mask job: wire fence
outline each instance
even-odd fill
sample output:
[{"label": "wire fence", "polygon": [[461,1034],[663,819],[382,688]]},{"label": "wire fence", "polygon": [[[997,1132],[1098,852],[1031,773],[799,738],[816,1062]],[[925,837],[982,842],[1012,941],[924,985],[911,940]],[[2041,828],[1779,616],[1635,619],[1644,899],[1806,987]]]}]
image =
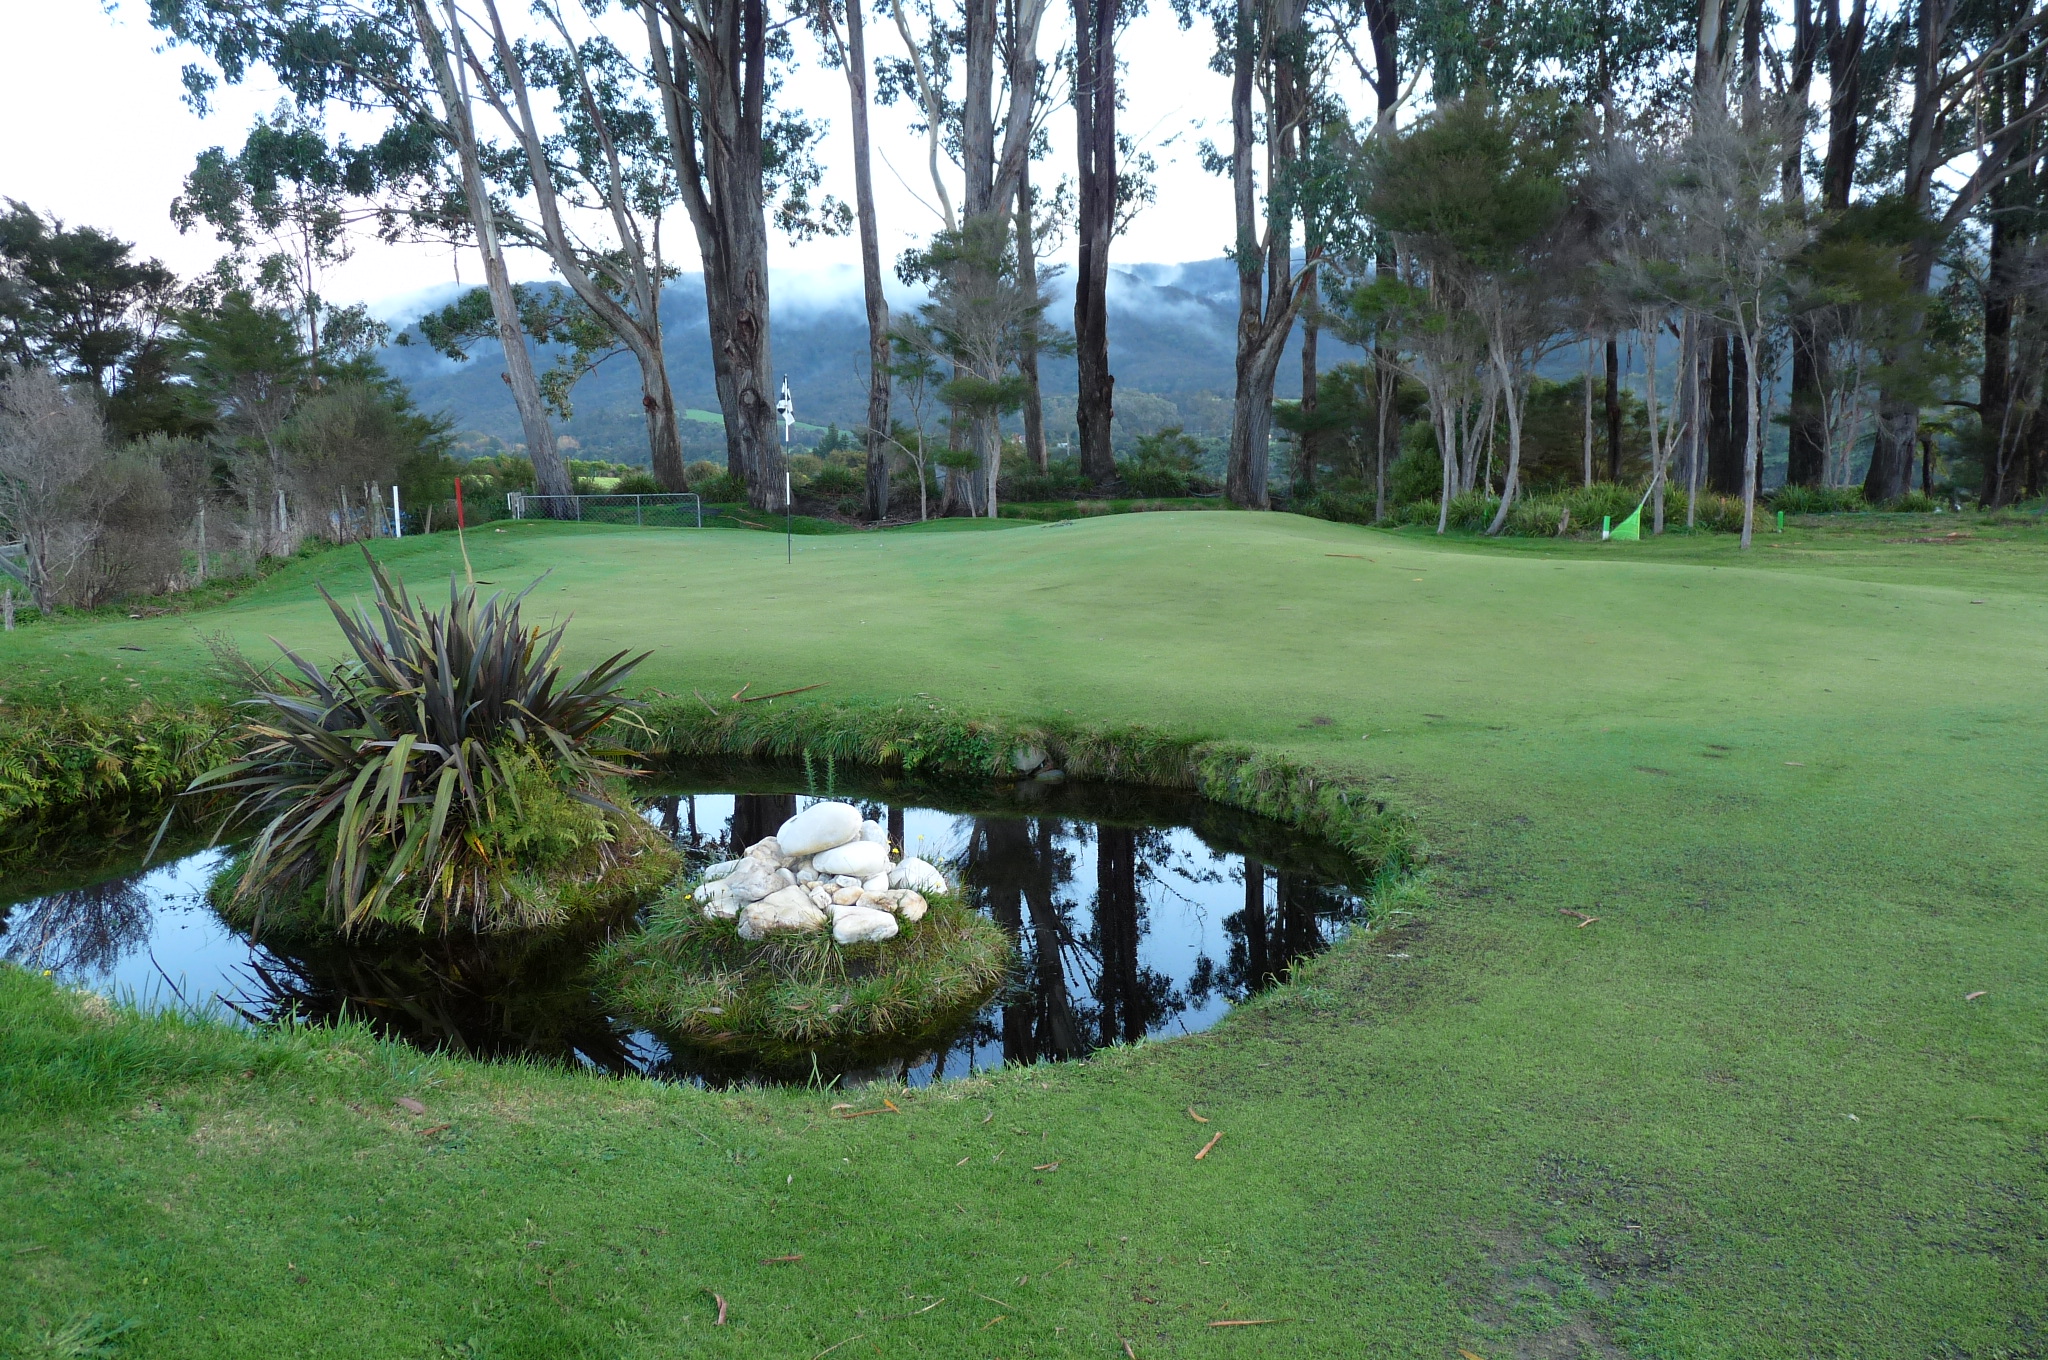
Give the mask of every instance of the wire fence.
[{"label": "wire fence", "polygon": [[507,495],[507,509],[513,520],[546,519],[656,527],[703,528],[705,517],[701,498],[693,493],[543,495],[515,492]]}]

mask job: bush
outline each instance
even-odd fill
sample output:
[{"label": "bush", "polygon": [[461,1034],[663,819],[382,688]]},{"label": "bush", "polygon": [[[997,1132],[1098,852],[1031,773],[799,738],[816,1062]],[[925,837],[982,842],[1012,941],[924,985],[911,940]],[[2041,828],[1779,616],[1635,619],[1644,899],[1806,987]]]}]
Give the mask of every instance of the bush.
[{"label": "bush", "polygon": [[347,932],[373,922],[415,928],[486,930],[558,924],[570,914],[608,904],[614,888],[639,889],[649,869],[674,858],[651,829],[618,800],[614,781],[629,772],[593,744],[599,728],[638,706],[618,693],[639,660],[620,652],[568,680],[559,679],[565,628],[522,627],[519,596],[479,601],[452,581],[447,611],[421,609],[366,551],[374,582],[376,615],[347,612],[321,590],[354,655],[325,673],[288,651],[292,671],[268,677],[241,663],[256,692],[242,735],[243,758],[202,775],[192,787],[240,795],[235,817],[263,820],[222,906],[259,920],[267,905]]},{"label": "bush", "polygon": [[827,464],[813,475],[802,490],[809,496],[822,499],[858,496],[865,490],[865,479],[859,472],[837,464]]},{"label": "bush", "polygon": [[686,487],[708,503],[739,503],[747,500],[747,488],[743,479],[731,476],[726,470],[707,460],[690,463],[685,472]]},{"label": "bush", "polygon": [[1793,515],[1861,512],[1868,509],[1860,487],[1814,487],[1787,485],[1770,494],[1769,503],[1771,509]]},{"label": "bush", "polygon": [[665,490],[648,469],[632,468],[617,478],[612,494],[627,495],[644,495],[661,494]]},{"label": "bush", "polygon": [[1077,459],[1050,459],[1046,471],[1042,473],[1029,469],[1006,476],[999,487],[1000,499],[1006,502],[1036,502],[1077,499],[1094,493],[1095,487],[1080,473]]},{"label": "bush", "polygon": [[1118,464],[1118,476],[1135,495],[1147,497],[1182,497],[1198,487],[1209,489],[1198,470],[1203,447],[1199,440],[1185,434],[1181,426],[1168,426],[1136,439],[1131,457]]},{"label": "bush", "polygon": [[1896,513],[1932,513],[1941,507],[1934,498],[1923,492],[1911,491],[1886,504],[1886,510]]}]

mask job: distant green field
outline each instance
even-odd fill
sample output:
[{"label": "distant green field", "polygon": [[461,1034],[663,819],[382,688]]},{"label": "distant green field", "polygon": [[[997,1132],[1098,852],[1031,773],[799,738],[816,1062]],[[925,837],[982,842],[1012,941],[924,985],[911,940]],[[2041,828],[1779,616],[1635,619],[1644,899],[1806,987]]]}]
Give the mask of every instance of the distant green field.
[{"label": "distant green field", "polygon": [[[1412,811],[1432,849],[1428,901],[1202,1035],[895,1097],[901,1115],[833,1120],[835,1095],[786,1089],[733,1094],[422,1056],[349,1033],[275,1037],[104,1016],[14,969],[0,975],[0,1330],[28,1354],[94,1354],[77,1341],[132,1323],[106,1353],[157,1356],[1248,1356],[2023,1357],[2048,1347],[2048,838],[2043,837],[2048,548],[2039,529],[1950,515],[1788,530],[1743,556],[1728,537],[1618,544],[1454,542],[1268,514],[1131,514],[983,533],[897,532],[781,537],[512,523],[470,536],[477,575],[566,616],[581,656],[652,647],[641,681],[674,692],[825,686],[819,696],[1101,723],[1143,721],[1305,759]],[[272,637],[320,652],[334,640],[313,585],[360,593],[361,563],[330,552],[195,614],[35,623],[0,639],[0,697],[181,693],[217,630],[257,655]],[[451,536],[377,545],[415,586],[438,591],[459,563]]]}]

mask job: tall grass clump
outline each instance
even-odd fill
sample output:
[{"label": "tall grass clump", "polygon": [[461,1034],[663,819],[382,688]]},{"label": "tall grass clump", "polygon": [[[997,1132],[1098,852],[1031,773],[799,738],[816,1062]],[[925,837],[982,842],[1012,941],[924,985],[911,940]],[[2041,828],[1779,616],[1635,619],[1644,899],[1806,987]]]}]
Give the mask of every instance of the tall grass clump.
[{"label": "tall grass clump", "polygon": [[240,758],[202,775],[191,787],[239,796],[231,819],[261,826],[215,887],[215,900],[238,923],[354,931],[372,923],[442,931],[546,927],[644,901],[674,869],[675,856],[619,796],[628,770],[598,738],[607,724],[638,722],[620,687],[641,660],[621,652],[565,680],[561,668],[566,623],[548,631],[521,622],[524,594],[483,600],[452,581],[447,610],[424,609],[371,557],[375,607],[350,613],[323,591],[350,653],[326,671],[284,648],[287,670],[272,675],[248,667],[251,689]]}]

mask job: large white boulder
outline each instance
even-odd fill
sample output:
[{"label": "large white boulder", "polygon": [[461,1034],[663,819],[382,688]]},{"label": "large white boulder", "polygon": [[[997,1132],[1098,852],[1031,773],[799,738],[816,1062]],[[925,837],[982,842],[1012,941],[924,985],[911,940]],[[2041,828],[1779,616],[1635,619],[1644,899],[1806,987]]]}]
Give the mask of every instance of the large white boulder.
[{"label": "large white boulder", "polygon": [[889,883],[892,888],[912,889],[921,892],[947,892],[947,880],[934,866],[920,858],[910,856],[889,871]]},{"label": "large white boulder", "polygon": [[928,909],[928,902],[919,892],[912,890],[903,892],[897,904],[897,913],[905,920],[912,922],[921,921]]},{"label": "large white boulder", "polygon": [[865,840],[854,840],[848,843],[814,854],[811,865],[821,875],[845,875],[862,880],[890,870],[887,845]]},{"label": "large white boulder", "polygon": [[833,925],[833,937],[838,944],[847,945],[884,941],[898,935],[899,927],[896,917],[887,912],[856,906],[843,906],[836,910]]},{"label": "large white boulder", "polygon": [[758,841],[746,849],[745,855],[750,858],[766,861],[777,866],[787,863],[791,856],[782,849],[777,838],[772,836]]},{"label": "large white boulder", "polygon": [[795,881],[787,870],[775,867],[766,861],[751,857],[722,881],[725,891],[742,903],[757,901]]},{"label": "large white boulder", "polygon": [[862,880],[861,886],[865,892],[876,893],[885,891],[889,889],[888,872],[882,872]]},{"label": "large white boulder", "polygon": [[887,829],[880,824],[872,821],[865,821],[861,824],[860,839],[886,845],[888,841]]},{"label": "large white boulder", "polygon": [[747,905],[738,914],[737,932],[743,939],[758,940],[775,933],[806,933],[822,929],[827,919],[825,912],[819,909],[803,889],[791,886],[779,890],[765,898]]},{"label": "large white boulder", "polygon": [[[857,839],[861,831],[862,818],[857,808],[843,802],[822,802],[810,806],[782,824],[774,837],[784,857],[796,857],[815,854]],[[817,865],[821,873],[830,872]]]},{"label": "large white boulder", "polygon": [[723,879],[742,866],[743,860],[736,859],[707,867],[703,872],[702,876],[705,882]]}]

